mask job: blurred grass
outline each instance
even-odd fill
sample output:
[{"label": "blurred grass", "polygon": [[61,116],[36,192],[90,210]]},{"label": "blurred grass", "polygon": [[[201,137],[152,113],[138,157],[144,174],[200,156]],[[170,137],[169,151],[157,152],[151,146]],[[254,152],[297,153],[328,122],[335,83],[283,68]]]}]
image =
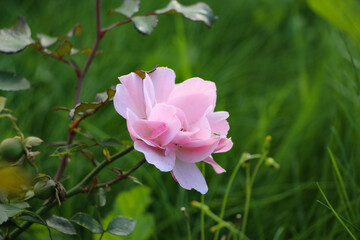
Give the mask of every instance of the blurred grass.
[{"label": "blurred grass", "polygon": [[[215,159],[229,172],[219,175],[207,170],[208,192],[204,199],[214,213],[219,213],[227,182],[242,152],[258,153],[266,135],[271,135],[273,140],[270,155],[282,166],[278,171],[261,168],[254,188],[246,235],[253,239],[350,239],[346,231],[328,209],[317,202],[323,200],[315,184],[319,182],[332,205],[340,215],[346,216],[347,207],[337,189],[338,181],[327,147],[331,150],[336,161],[352,207],[355,213],[349,221],[356,226],[360,224],[359,173],[360,143],[359,60],[359,46],[351,32],[351,26],[337,25],[325,15],[323,19],[312,11],[305,1],[279,0],[234,1],[230,2],[206,0],[220,19],[209,30],[201,23],[187,21],[179,17],[161,16],[158,25],[150,37],[139,35],[130,24],[107,33],[99,47],[104,53],[96,57],[89,71],[83,88],[82,101],[91,101],[96,93],[104,91],[110,86],[118,83],[117,77],[139,68],[150,69],[157,64],[175,69],[178,83],[190,76],[197,76],[214,81],[218,91],[217,110],[227,110],[230,114],[230,135],[235,143],[233,149],[228,153],[214,155]],[[65,65],[27,48],[24,52],[14,55],[0,55],[0,69],[14,71],[30,80],[33,86],[30,90],[15,92],[1,92],[8,100],[8,107],[13,109],[19,125],[26,135],[34,135],[42,138],[47,143],[66,140],[68,119],[66,113],[51,110],[57,106],[71,107],[73,103],[75,77],[72,71]],[[76,22],[83,25],[83,37],[73,39],[75,47],[91,46],[94,34],[94,3],[81,1],[36,1],[4,0],[0,8],[0,28],[12,25],[19,14],[25,16],[34,33],[40,32],[55,36],[67,32]],[[136,171],[135,176],[151,189],[152,203],[147,211],[155,217],[154,239],[185,239],[187,235],[186,225],[179,208],[185,206],[190,213],[190,222],[194,239],[198,239],[200,231],[200,213],[189,206],[190,200],[200,200],[198,192],[181,190],[170,174],[161,173],[149,164]],[[84,123],[83,127],[99,138],[112,137],[120,139],[129,139],[124,120],[113,109],[110,104]],[[235,222],[237,213],[242,213],[245,199],[244,172],[240,172],[234,181],[224,219]],[[92,167],[89,162],[75,154],[66,171],[65,186],[71,186]],[[70,217],[77,211],[87,211],[92,208],[85,195],[64,203],[55,213]],[[57,169],[58,159],[48,156],[54,149],[45,144],[40,149],[43,155],[36,161],[41,170],[52,175]],[[111,188],[112,192],[108,194],[108,212],[117,192],[134,187],[132,182],[123,182]],[[141,11],[145,13],[164,7],[168,1],[143,1]],[[142,157],[140,153],[133,153],[113,165],[122,168],[129,167]],[[12,136],[16,133],[9,129],[10,124],[2,119],[0,123],[1,138]],[[119,1],[111,0],[102,2],[103,16],[107,10],[120,5]],[[103,17],[103,27],[117,20],[117,15]],[[215,223],[206,218],[206,239],[213,239],[208,229]],[[351,16],[342,8],[338,12],[339,16]],[[360,235],[359,230],[347,225],[356,236]],[[78,56],[76,60],[84,63],[85,57]],[[108,170],[104,170],[103,177],[112,173]],[[193,2],[183,0],[184,5]],[[102,157],[99,150],[97,157]]]}]

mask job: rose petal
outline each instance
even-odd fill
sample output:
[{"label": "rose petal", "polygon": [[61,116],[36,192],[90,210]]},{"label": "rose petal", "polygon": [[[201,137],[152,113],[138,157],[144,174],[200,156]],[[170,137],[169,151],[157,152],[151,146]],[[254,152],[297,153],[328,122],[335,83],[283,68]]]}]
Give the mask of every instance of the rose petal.
[{"label": "rose petal", "polygon": [[214,153],[225,152],[229,151],[232,148],[233,144],[233,143],[230,137],[229,139],[224,137],[223,137],[221,138],[220,139],[219,143],[214,151]]},{"label": "rose petal", "polygon": [[193,188],[194,189],[203,194],[204,194],[208,191],[208,187],[207,185],[204,177],[196,165],[197,164],[185,162],[178,160],[176,160],[174,168],[172,172],[172,173],[174,177],[180,185],[182,187],[189,190]]},{"label": "rose petal", "polygon": [[146,109],[146,113],[147,117],[149,117],[152,109],[155,104],[155,93],[153,84],[151,79],[147,73],[146,76],[144,80],[143,81],[144,97]]},{"label": "rose petal", "polygon": [[166,101],[169,95],[172,91],[175,86],[175,75],[174,71],[166,67],[159,67],[154,71],[150,73],[149,74],[149,75],[153,83],[153,84],[155,91],[155,96],[156,100],[158,103]]},{"label": "rose petal", "polygon": [[209,157],[208,157],[205,159],[203,161],[209,164],[213,167],[214,171],[219,174],[220,173],[226,172],[226,170],[222,168],[219,164],[218,165],[210,155]]},{"label": "rose petal", "polygon": [[138,151],[144,153],[146,161],[151,164],[155,165],[160,171],[166,172],[170,171],[174,168],[175,162],[175,153],[173,152],[169,152],[166,156],[164,148],[163,149],[152,147],[141,141],[138,140],[134,142],[134,148]]},{"label": "rose petal", "polygon": [[133,139],[138,139],[137,138],[142,140],[153,146],[158,146],[158,144],[152,140],[158,137],[167,130],[167,127],[165,123],[156,121],[151,121],[139,119],[130,109],[128,109],[127,114],[127,123],[130,134],[131,135]]},{"label": "rose petal", "polygon": [[226,136],[229,130],[229,125],[227,121],[225,120],[229,117],[229,113],[224,111],[220,111],[216,112],[213,112],[206,115],[207,118],[211,127],[212,133],[215,133],[221,135]]},{"label": "rose petal", "polygon": [[118,78],[122,84],[118,84],[116,88],[116,92],[114,98],[114,103],[115,107],[119,114],[126,118],[126,109],[129,108],[140,118],[146,118],[146,110],[143,89],[143,81],[138,75],[134,73],[129,74]]},{"label": "rose petal", "polygon": [[218,144],[219,140],[220,139],[214,138],[210,138],[212,139],[199,140],[191,141],[180,146],[176,152],[176,155],[178,159],[186,162],[192,162],[192,163],[201,161],[203,160],[212,154]]},{"label": "rose petal", "polygon": [[168,104],[173,105],[183,110],[189,123],[189,124],[198,121],[204,115],[207,110],[209,106],[215,106],[216,100],[216,88],[214,82],[205,81],[199,78],[191,78],[175,86],[169,97],[167,101]]}]

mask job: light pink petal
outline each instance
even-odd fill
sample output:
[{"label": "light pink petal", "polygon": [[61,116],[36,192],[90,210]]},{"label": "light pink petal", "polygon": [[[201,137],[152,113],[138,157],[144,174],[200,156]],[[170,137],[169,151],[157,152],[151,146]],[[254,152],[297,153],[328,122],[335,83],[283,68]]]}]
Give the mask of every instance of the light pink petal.
[{"label": "light pink petal", "polygon": [[[162,122],[154,121],[143,120],[138,118],[135,113],[134,113],[129,109],[128,108],[127,115],[127,123],[129,132],[133,139],[137,138],[143,140],[147,142],[156,138],[166,131],[167,129],[166,124]],[[153,140],[151,144],[151,145],[156,146],[157,145]]]},{"label": "light pink petal", "polygon": [[214,171],[219,174],[220,173],[226,172],[227,171],[220,166],[220,165],[215,162],[211,156],[210,156],[205,159],[203,161],[209,164],[213,167]]},{"label": "light pink petal", "polygon": [[202,194],[204,194],[208,191],[208,187],[207,185],[204,177],[200,171],[197,167],[196,164],[192,163],[185,162],[178,160],[176,160],[174,169],[173,169],[172,173],[177,182],[185,189],[189,190],[193,188]]},{"label": "light pink petal", "polygon": [[192,162],[192,163],[201,161],[203,160],[212,154],[218,144],[219,140],[220,139],[214,138],[210,138],[212,139],[199,140],[191,141],[180,146],[176,152],[176,155],[178,159],[186,162]]},{"label": "light pink petal", "polygon": [[120,82],[121,80],[122,85],[117,85],[117,91],[114,97],[115,108],[118,104],[120,106],[116,108],[121,115],[126,114],[126,108],[130,108],[138,117],[142,118],[146,118],[146,110],[144,98],[143,87],[143,81],[138,75],[134,73],[129,74],[124,76],[119,77]]},{"label": "light pink petal", "polygon": [[166,156],[164,148],[163,149],[152,147],[141,141],[138,140],[134,142],[134,148],[138,151],[144,153],[146,161],[154,165],[161,171],[166,172],[170,171],[174,168],[175,162],[175,153],[173,152],[169,152]]},{"label": "light pink petal", "polygon": [[191,78],[175,86],[174,90],[171,93],[166,103],[168,103],[177,107],[183,110],[189,123],[197,122],[207,111],[209,106],[215,106],[216,100],[216,88],[214,83],[209,81],[205,81],[199,78]]},{"label": "light pink petal", "polygon": [[206,115],[207,118],[211,127],[212,133],[215,133],[221,135],[226,136],[229,130],[229,125],[227,121],[225,120],[229,117],[229,113],[224,111],[221,111],[217,112],[213,112]]},{"label": "light pink petal", "polygon": [[150,77],[153,83],[155,91],[155,96],[156,100],[158,103],[166,101],[169,95],[172,91],[175,86],[175,75],[174,71],[166,67],[158,67],[154,72],[150,73],[149,74]]},{"label": "light pink petal", "polygon": [[175,107],[162,103],[160,103],[155,106],[152,111],[149,120],[156,121],[160,121],[166,123],[167,130],[159,136],[159,141],[161,146],[164,146],[170,143],[181,129],[181,123],[177,116],[177,110]]},{"label": "light pink petal", "polygon": [[233,144],[233,143],[230,137],[229,139],[224,137],[222,139],[221,137],[219,143],[214,151],[214,153],[225,152],[229,151],[232,148]]},{"label": "light pink petal", "polygon": [[146,74],[146,76],[144,80],[143,81],[144,97],[146,109],[146,113],[147,117],[149,117],[152,109],[156,102],[155,99],[155,92],[153,84],[148,74]]},{"label": "light pink petal", "polygon": [[191,132],[195,132],[196,130],[196,133],[192,135],[192,138],[195,139],[206,139],[211,138],[212,134],[211,128],[208,120],[206,117],[202,117],[196,122],[192,124],[189,130]]}]

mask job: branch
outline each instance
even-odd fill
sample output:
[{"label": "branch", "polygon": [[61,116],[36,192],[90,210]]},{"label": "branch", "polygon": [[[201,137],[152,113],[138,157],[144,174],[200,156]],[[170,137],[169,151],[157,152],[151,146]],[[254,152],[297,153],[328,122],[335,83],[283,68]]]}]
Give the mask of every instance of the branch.
[{"label": "branch", "polygon": [[[77,80],[76,91],[74,103],[74,107],[80,102],[80,98],[83,80],[94,57],[100,41],[101,37],[100,25],[101,21],[100,8],[100,0],[96,0],[96,35],[94,43],[90,54],[88,58],[82,71],[79,72]],[[56,174],[54,178],[54,180],[59,181],[61,178],[66,167],[68,160],[68,155],[64,155],[61,159],[61,161]],[[71,144],[75,135],[75,133],[70,127],[69,129],[68,137],[67,141],[67,145]]]},{"label": "branch", "polygon": [[[127,149],[112,156],[111,156],[109,160],[106,160],[106,159],[102,162],[87,175],[83,178],[81,182],[67,192],[67,199],[68,199],[79,193],[83,193],[83,187],[97,174],[105,167],[117,159],[120,158],[130,152],[135,148],[131,147],[127,148]],[[22,224],[21,224],[19,228],[15,229],[10,233],[9,237],[12,239],[16,237],[32,225],[32,223],[30,222],[26,222]],[[36,215],[37,214],[41,216],[52,208],[58,204],[56,200],[53,200],[53,201],[44,206],[43,206],[36,211]],[[145,159],[143,159],[140,161],[128,171],[124,173],[124,177],[122,179],[126,178],[132,173],[139,168],[142,164],[146,162]]]}]

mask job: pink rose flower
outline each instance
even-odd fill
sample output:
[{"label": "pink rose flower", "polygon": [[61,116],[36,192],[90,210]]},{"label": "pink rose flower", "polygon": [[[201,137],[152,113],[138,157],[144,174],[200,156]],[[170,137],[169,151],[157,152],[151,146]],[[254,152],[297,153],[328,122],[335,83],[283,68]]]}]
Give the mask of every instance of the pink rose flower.
[{"label": "pink rose flower", "polygon": [[144,154],[147,162],[156,166],[160,171],[171,172],[175,180],[184,188],[189,190],[193,188],[203,194],[207,192],[208,188],[204,177],[195,163],[203,161],[211,165],[218,174],[226,171],[212,159],[211,153],[225,152],[231,149],[233,144],[230,138],[226,137],[230,126],[226,120],[229,116],[228,112],[222,111],[214,112],[216,101],[216,87],[214,83],[200,78],[191,78],[179,84],[175,84],[175,72],[167,67],[160,67],[145,76],[144,80],[134,73],[119,77],[121,84],[116,85],[116,93],[114,97],[114,105],[117,112],[127,120],[127,126],[131,137],[134,142],[134,148]]}]

